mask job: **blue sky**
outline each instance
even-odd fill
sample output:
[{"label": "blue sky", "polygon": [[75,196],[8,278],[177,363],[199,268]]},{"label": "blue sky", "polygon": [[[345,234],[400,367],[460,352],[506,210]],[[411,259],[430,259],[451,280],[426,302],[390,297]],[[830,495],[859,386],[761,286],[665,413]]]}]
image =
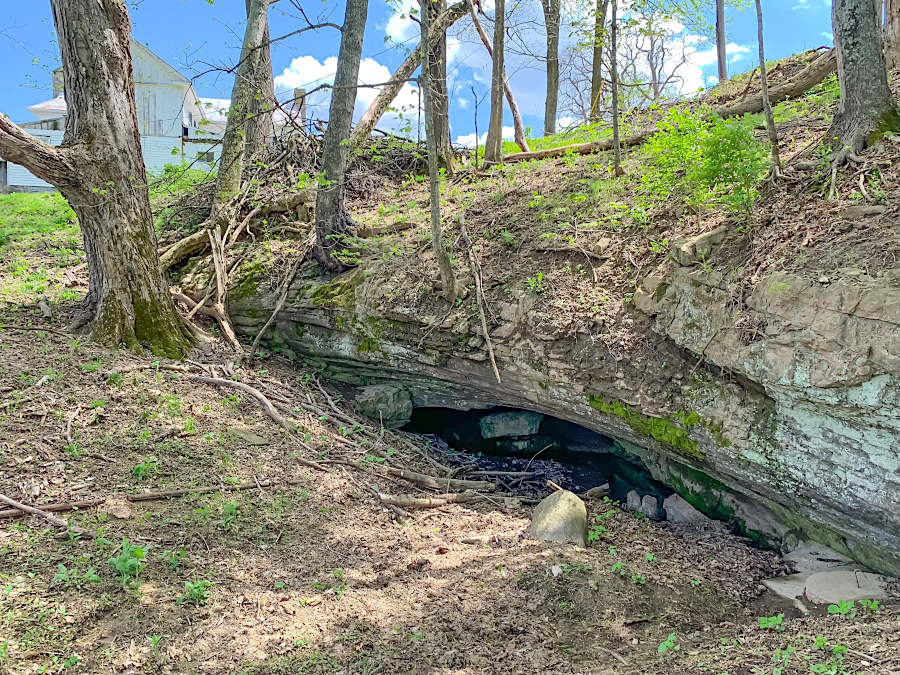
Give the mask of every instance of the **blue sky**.
[{"label": "blue sky", "polygon": [[[237,59],[243,30],[244,0],[142,0],[132,12],[133,36],[190,77],[220,63],[232,63]],[[57,65],[49,1],[7,3],[0,21],[0,59],[4,74],[0,87],[0,110],[17,122],[33,119],[23,107],[51,98],[49,71]],[[805,49],[831,44],[830,0],[764,0],[767,58],[777,59]],[[418,27],[404,18],[396,3],[409,4],[410,0],[396,0],[393,5],[383,0],[371,0],[364,48],[361,78],[370,83],[381,82],[406,58],[405,48],[416,44]],[[295,86],[314,86],[328,80],[339,45],[339,34],[331,28],[290,38],[273,47],[273,65],[279,89],[285,93]],[[479,98],[484,96],[490,76],[490,64],[480,44],[473,43],[464,19],[458,24],[459,34],[452,42],[449,63],[452,87],[451,124],[454,138],[464,138],[474,131],[471,85]],[[540,67],[510,56],[511,80],[527,127],[541,129],[545,82]],[[757,64],[756,19],[754,11],[729,11],[728,37],[732,72],[744,71]],[[700,43],[685,73],[685,80],[693,85],[712,84],[708,78],[715,75],[716,66],[707,45]],[[288,0],[281,0],[270,9],[271,34],[276,37],[304,25]],[[221,74],[201,75],[194,84],[202,97],[228,98],[231,87],[230,78]],[[344,4],[319,0],[298,0],[308,15],[341,24]],[[488,104],[484,98],[479,109],[479,133],[487,128]],[[401,95],[402,103],[415,107],[417,93],[409,85]],[[357,113],[361,112],[374,95],[372,90],[361,90]],[[532,37],[539,46],[543,37],[536,32]],[[396,46],[396,42],[412,37],[405,45]],[[507,112],[505,123],[512,124]]]}]

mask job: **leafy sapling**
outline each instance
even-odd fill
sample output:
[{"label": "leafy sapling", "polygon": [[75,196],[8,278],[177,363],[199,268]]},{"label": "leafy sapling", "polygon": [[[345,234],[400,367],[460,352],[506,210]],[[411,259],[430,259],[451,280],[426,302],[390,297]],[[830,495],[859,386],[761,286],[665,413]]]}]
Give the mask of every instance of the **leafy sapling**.
[{"label": "leafy sapling", "polygon": [[659,644],[658,649],[658,654],[662,655],[668,651],[676,652],[680,650],[680,646],[676,642],[676,633],[672,633],[668,635],[667,639]]}]

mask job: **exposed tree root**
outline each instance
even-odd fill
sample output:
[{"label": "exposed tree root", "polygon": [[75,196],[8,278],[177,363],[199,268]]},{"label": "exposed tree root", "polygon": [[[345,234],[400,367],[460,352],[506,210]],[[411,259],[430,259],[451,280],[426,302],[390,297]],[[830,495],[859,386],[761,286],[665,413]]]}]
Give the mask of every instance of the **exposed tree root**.
[{"label": "exposed tree root", "polygon": [[465,214],[463,213],[460,218],[461,237],[468,255],[470,267],[476,283],[476,294],[482,330],[492,366],[497,382],[500,383],[501,379],[496,361],[492,343],[484,309],[485,302],[479,265],[472,249],[472,242],[468,235],[465,225]]}]

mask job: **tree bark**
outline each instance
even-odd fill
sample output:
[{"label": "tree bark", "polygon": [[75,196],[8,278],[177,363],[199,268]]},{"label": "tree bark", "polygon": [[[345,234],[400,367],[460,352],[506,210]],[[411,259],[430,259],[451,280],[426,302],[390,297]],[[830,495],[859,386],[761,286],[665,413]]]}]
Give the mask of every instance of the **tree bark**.
[{"label": "tree bark", "polygon": [[348,153],[348,147],[345,141],[349,138],[357,93],[358,77],[368,5],[368,0],[347,0],[336,73],[329,111],[328,125],[324,137],[322,159],[322,174],[325,182],[319,186],[317,193],[315,228],[316,232],[315,255],[327,271],[339,271],[347,267],[335,255],[342,243],[340,239],[349,232],[351,222],[344,206],[344,184]]},{"label": "tree bark", "polygon": [[[446,31],[437,36],[435,40],[427,39],[430,46],[430,64],[429,81],[432,88],[434,120],[433,129],[437,146],[438,163],[451,173],[455,170],[455,158],[451,142],[449,118],[449,99],[447,85],[447,45]],[[446,12],[446,0],[421,0],[428,14],[427,21],[429,26],[435,23],[442,14]]]},{"label": "tree bark", "polygon": [[617,0],[611,0],[611,47],[610,64],[612,99],[612,128],[613,134],[614,168],[616,176],[625,175],[622,166],[621,148],[619,122],[619,89],[617,67]]},{"label": "tree bark", "polygon": [[254,76],[258,74],[261,54],[259,47],[263,42],[268,27],[267,12],[271,0],[249,0],[248,18],[238,67],[235,75],[229,111],[222,143],[222,153],[220,158],[216,184],[216,195],[210,219],[215,225],[221,209],[240,189],[246,140],[248,135],[248,116],[254,93]]},{"label": "tree bark", "polygon": [[496,164],[502,161],[503,87],[505,29],[505,0],[495,0],[495,16],[494,25],[491,94],[491,103],[489,125],[485,144],[484,165]]},{"label": "tree bark", "polygon": [[884,9],[884,50],[886,58],[886,63],[888,72],[900,67],[900,0],[885,0]]},{"label": "tree bark", "polygon": [[725,0],[716,0],[716,43],[718,67],[718,78],[720,82],[724,82],[728,79],[727,66],[727,49],[725,4]]},{"label": "tree bark", "polygon": [[828,136],[835,151],[842,154],[860,151],[887,131],[899,129],[900,121],[888,85],[885,58],[872,0],[833,0],[832,18],[841,96],[840,106]]},{"label": "tree bark", "polygon": [[765,114],[767,130],[771,147],[772,165],[771,175],[773,179],[778,175],[781,167],[778,137],[771,103],[769,99],[764,43],[763,16],[761,6],[761,0],[756,0],[756,5],[758,28],[758,43],[760,66],[761,96]]},{"label": "tree bark", "polygon": [[[435,105],[436,93],[432,77],[435,70],[433,60],[438,56],[430,43],[429,34],[429,27],[434,14],[426,9],[421,15],[421,47],[424,57],[424,63],[421,73],[421,88],[424,95],[427,154],[430,187],[429,202],[432,245],[440,273],[443,295],[452,304],[456,300],[457,294],[456,280],[451,264],[450,258],[444,246],[442,237],[440,199],[440,177],[438,157],[438,142],[434,125],[436,116]],[[426,4],[431,0],[423,0]]]},{"label": "tree bark", "polygon": [[[391,83],[382,87],[378,95],[360,119],[350,137],[348,147],[351,151],[357,149],[367,140],[378,122],[387,110],[402,88],[412,76],[421,63],[422,54],[421,46],[417,45],[392,76]],[[444,33],[460,18],[468,13],[468,0],[453,5],[443,14],[433,22],[429,30],[429,39],[436,39],[439,35]]]},{"label": "tree bark", "polygon": [[590,120],[594,124],[600,122],[602,117],[600,100],[602,93],[603,85],[602,66],[606,16],[608,8],[609,0],[596,0],[595,21],[593,35],[593,52],[592,63]]},{"label": "tree bark", "polygon": [[558,104],[559,78],[559,53],[561,0],[541,0],[544,17],[546,33],[546,86],[544,124],[544,135],[551,135],[556,133],[556,124]]},{"label": "tree bark", "polygon": [[[250,75],[251,83],[250,97],[246,107],[246,137],[243,160],[244,166],[250,166],[253,162],[263,160],[266,156],[270,140],[274,134],[274,129],[272,112],[275,107],[274,82],[269,41],[270,37],[268,19],[266,14],[262,40],[258,58]],[[251,16],[251,7],[254,0],[245,0],[248,22]]]},{"label": "tree bark", "polygon": [[[512,114],[514,127],[514,140],[523,152],[531,152],[528,143],[519,108],[513,94],[507,73],[504,65],[503,70],[504,92]],[[469,4],[470,14],[472,18],[474,26],[488,53],[489,58],[493,59],[493,49],[477,15],[474,5]],[[476,134],[476,144],[477,142],[477,132]]]},{"label": "tree bark", "polygon": [[118,0],[50,0],[65,77],[68,112],[63,145],[54,148],[37,140],[0,115],[0,154],[58,188],[75,210],[83,235],[89,274],[89,288],[75,326],[89,326],[92,340],[137,351],[144,347],[156,354],[179,358],[189,350],[191,342],[189,329],[176,310],[155,255],[157,246],[138,131],[130,43],[130,21],[126,5]]}]

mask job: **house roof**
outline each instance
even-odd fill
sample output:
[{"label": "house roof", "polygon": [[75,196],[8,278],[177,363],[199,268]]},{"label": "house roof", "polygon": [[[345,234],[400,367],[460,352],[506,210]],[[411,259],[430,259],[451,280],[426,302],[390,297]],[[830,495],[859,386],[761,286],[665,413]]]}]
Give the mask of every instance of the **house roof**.
[{"label": "house roof", "polygon": [[65,115],[67,108],[66,102],[63,96],[61,95],[50,100],[27,107],[25,108],[37,116],[41,116],[37,113],[55,112],[61,115]]}]

